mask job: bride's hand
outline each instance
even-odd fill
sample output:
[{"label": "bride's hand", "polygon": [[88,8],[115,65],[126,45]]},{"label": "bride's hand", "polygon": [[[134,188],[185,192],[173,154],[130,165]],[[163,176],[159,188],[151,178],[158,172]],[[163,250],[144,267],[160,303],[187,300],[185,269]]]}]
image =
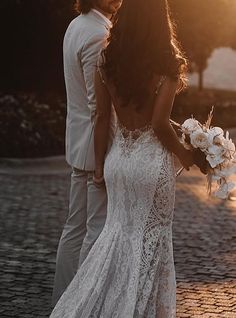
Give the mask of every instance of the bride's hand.
[{"label": "bride's hand", "polygon": [[179,158],[180,161],[183,167],[188,171],[189,171],[190,167],[194,165],[194,157],[192,151],[188,150],[185,150],[181,157],[182,158]]},{"label": "bride's hand", "polygon": [[198,149],[196,150],[195,150],[193,154],[194,160],[194,164],[198,166],[200,170],[203,174],[207,174],[208,169],[209,165],[207,159],[206,161],[206,157],[204,153]]}]

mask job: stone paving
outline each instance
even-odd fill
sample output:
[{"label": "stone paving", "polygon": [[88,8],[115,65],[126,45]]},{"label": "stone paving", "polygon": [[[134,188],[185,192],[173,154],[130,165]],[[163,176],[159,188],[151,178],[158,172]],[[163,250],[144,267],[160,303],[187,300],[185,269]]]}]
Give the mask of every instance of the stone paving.
[{"label": "stone paving", "polygon": [[[51,312],[50,304],[55,264],[56,249],[67,211],[69,183],[69,172],[68,167],[64,166],[62,158],[49,161],[0,161],[0,296],[0,318],[14,317],[19,318],[47,318]],[[221,201],[207,197],[204,177],[194,169],[189,173],[185,173],[178,178],[176,196],[176,207],[174,223],[174,249],[177,279],[177,318],[209,318],[217,317],[236,318],[236,201]]]}]

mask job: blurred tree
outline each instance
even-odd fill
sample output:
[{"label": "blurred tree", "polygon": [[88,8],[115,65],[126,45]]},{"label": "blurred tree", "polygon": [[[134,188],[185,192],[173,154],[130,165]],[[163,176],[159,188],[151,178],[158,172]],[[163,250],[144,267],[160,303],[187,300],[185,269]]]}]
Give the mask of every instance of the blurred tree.
[{"label": "blurred tree", "polygon": [[[62,61],[62,44],[64,33],[69,22],[74,17],[73,6],[74,0],[0,0],[0,33],[1,39],[0,62],[1,71],[0,86],[0,90],[8,91],[23,90],[27,90],[44,92],[48,90],[64,91],[64,87]],[[203,85],[203,72],[207,65],[207,60],[215,48],[219,46],[230,46],[236,49],[236,24],[235,20],[236,4],[236,0],[170,0],[174,16],[178,23],[178,32],[184,48],[191,62],[191,68],[199,73],[199,88],[202,89]]]},{"label": "blurred tree", "polygon": [[199,90],[203,90],[203,73],[207,66],[207,61],[215,48],[222,46],[228,46],[229,38],[228,34],[231,29],[232,22],[234,18],[232,14],[232,0],[172,0],[170,1],[173,13],[178,25],[178,34],[184,49],[191,63],[190,66],[190,71],[196,71],[199,75]]},{"label": "blurred tree", "polygon": [[226,24],[225,32],[227,39],[227,45],[236,50],[236,21],[235,17],[236,15],[236,1],[232,1],[231,6],[227,13],[227,16],[229,16],[229,23],[228,21],[229,26],[227,25]]}]

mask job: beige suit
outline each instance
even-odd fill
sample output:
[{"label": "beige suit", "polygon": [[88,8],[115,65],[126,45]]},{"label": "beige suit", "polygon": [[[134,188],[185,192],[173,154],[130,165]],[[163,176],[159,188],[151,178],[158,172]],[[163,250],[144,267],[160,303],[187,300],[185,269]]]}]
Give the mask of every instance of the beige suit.
[{"label": "beige suit", "polygon": [[105,46],[111,24],[109,20],[103,16],[97,10],[91,10],[87,15],[83,14],[74,19],[70,24],[65,34],[63,47],[64,65],[64,72],[67,95],[66,151],[66,158],[72,169],[69,212],[58,247],[57,255],[55,279],[53,294],[53,305],[55,305],[59,298],[71,281],[76,273],[79,265],[83,262],[103,228],[106,216],[106,206],[107,200],[105,188],[98,188],[94,186],[92,179],[92,172],[95,166],[94,159],[94,145],[93,141],[94,119],[96,106],[95,101],[94,76],[95,69],[100,50]]},{"label": "beige suit", "polygon": [[94,170],[94,151],[93,140],[94,118],[96,106],[95,102],[94,79],[92,75],[94,71],[97,62],[97,58],[101,48],[105,46],[107,37],[109,33],[109,23],[99,15],[96,11],[92,10],[86,15],[81,15],[74,19],[69,26],[65,35],[63,48],[64,54],[64,72],[67,95],[67,107],[66,144],[66,159],[71,166],[84,170]]}]

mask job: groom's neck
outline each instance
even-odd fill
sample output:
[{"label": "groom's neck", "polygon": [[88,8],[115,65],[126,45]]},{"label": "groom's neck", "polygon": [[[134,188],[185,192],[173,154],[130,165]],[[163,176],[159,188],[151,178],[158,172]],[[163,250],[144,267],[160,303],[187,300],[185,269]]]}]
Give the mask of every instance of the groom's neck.
[{"label": "groom's neck", "polygon": [[112,14],[106,12],[101,9],[95,5],[92,7],[104,15],[106,18],[111,19],[112,18]]}]

